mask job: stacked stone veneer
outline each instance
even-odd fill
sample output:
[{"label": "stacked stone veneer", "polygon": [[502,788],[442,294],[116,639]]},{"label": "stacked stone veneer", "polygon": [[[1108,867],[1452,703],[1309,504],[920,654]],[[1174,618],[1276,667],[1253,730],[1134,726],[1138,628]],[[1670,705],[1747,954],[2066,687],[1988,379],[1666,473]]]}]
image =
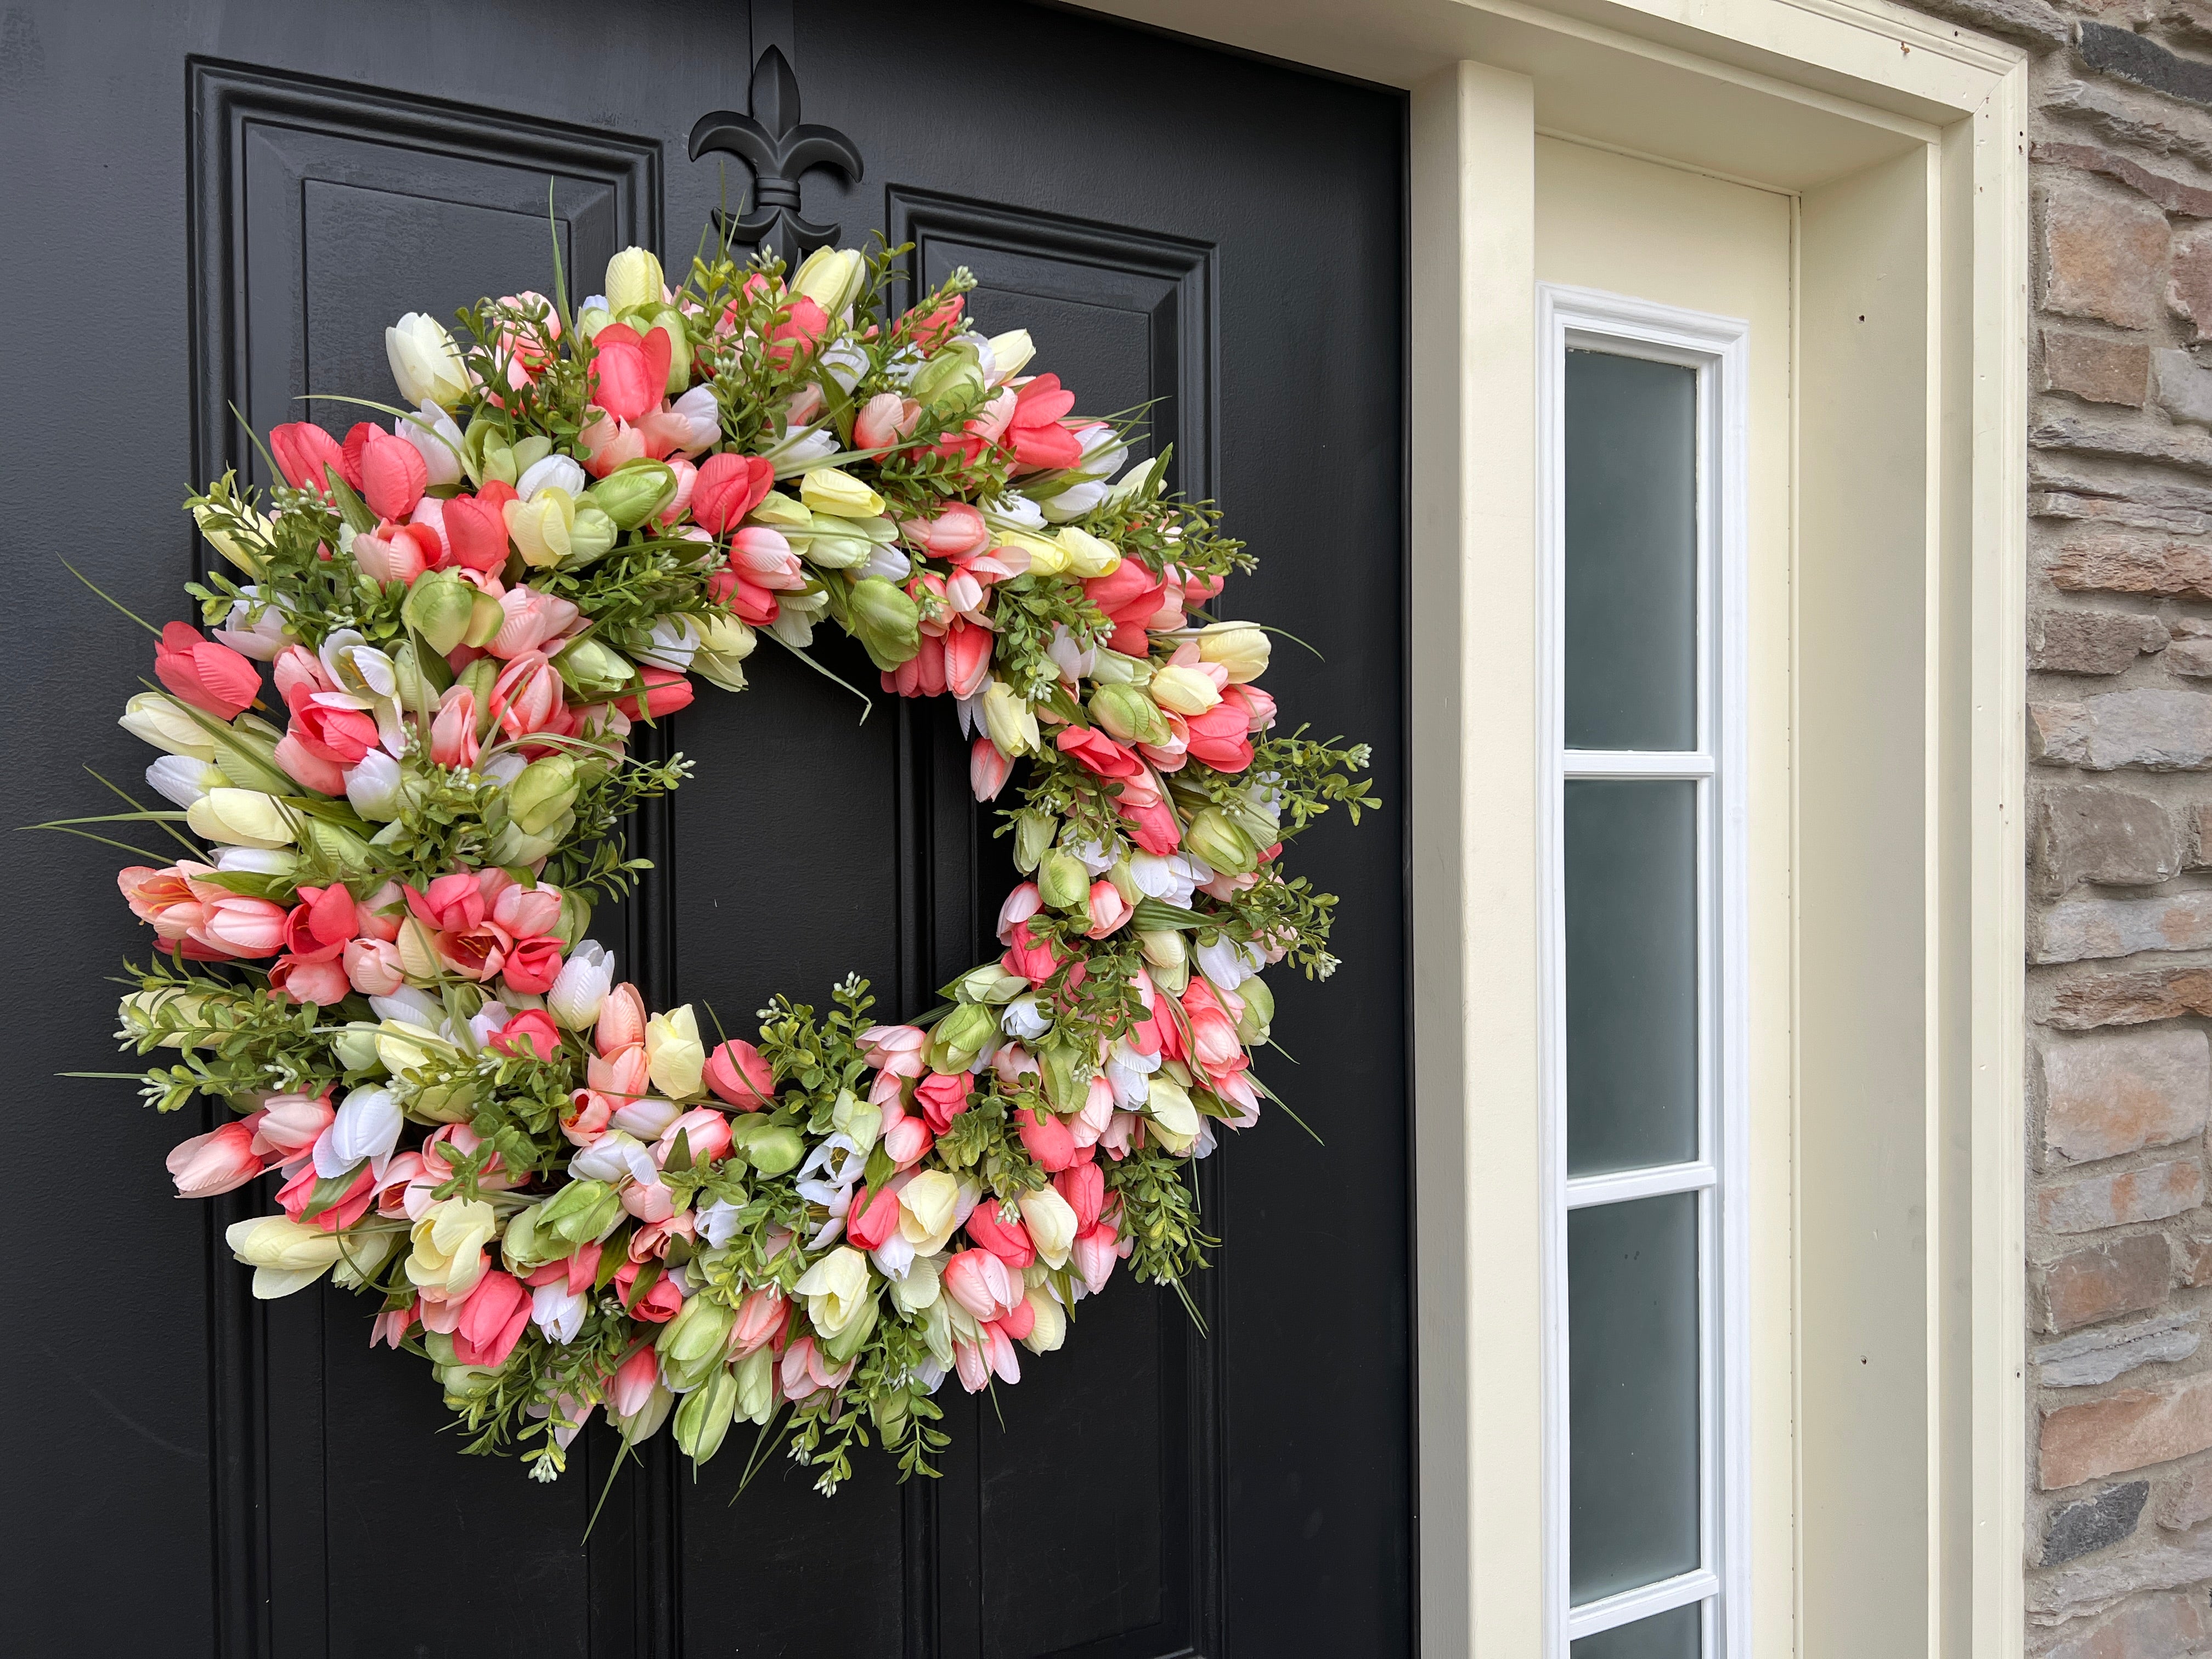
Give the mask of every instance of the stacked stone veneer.
[{"label": "stacked stone veneer", "polygon": [[2057,9],[2037,0],[1923,0],[1918,9],[2026,43],[2033,55],[2030,125],[2034,293],[2030,455],[2028,1075],[2030,1104],[2027,1610],[2029,1653],[2059,1659],[2152,1659],[2212,1651],[2212,1208],[2207,1203],[2206,1125],[2212,1110],[2212,0],[2136,0]]}]

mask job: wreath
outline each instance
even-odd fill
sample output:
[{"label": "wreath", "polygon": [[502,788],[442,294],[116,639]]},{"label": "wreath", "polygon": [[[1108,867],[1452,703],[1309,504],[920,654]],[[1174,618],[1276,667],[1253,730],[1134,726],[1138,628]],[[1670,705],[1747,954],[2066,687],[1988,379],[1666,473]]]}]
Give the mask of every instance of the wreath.
[{"label": "wreath", "polygon": [[[543,1480],[597,1408],[631,1446],[661,1430],[703,1464],[739,1419],[760,1426],[751,1468],[781,1443],[831,1492],[872,1435],[911,1474],[947,1443],[932,1396],[949,1375],[973,1393],[1061,1346],[1072,1313],[1126,1261],[1136,1278],[1181,1289],[1207,1249],[1189,1166],[1275,1097],[1249,1068],[1273,1012],[1261,969],[1280,959],[1325,977],[1333,898],[1281,873],[1282,846],[1332,806],[1371,807],[1363,749],[1282,732],[1266,691],[1270,632],[1206,610],[1251,556],[1205,505],[1163,493],[1164,459],[1127,465],[1135,416],[1086,420],[1020,331],[987,338],[964,326],[965,270],[896,317],[883,303],[901,247],[781,259],[700,258],[672,292],[651,252],[628,248],[572,313],[562,282],[463,310],[460,335],[410,313],[385,337],[403,406],[338,438],[307,422],[270,431],[266,495],[228,476],[187,501],[201,534],[232,568],[188,586],[210,630],[171,621],[120,723],[162,751],[146,782],[169,803],[53,825],[156,824],[184,850],[120,872],[122,896],[161,944],[119,1011],[147,1102],[167,1113],[204,1095],[224,1120],[168,1155],[179,1194],[207,1198],[274,1176],[276,1212],[227,1229],[262,1298],[331,1279],[380,1300],[370,1339],[426,1358],[478,1453],[516,1449]],[[998,917],[1004,954],[945,987],[943,1005],[900,1024],[879,1022],[864,981],[836,985],[827,1012],[777,996],[748,1042],[684,1006],[653,1012],[587,932],[594,903],[625,893],[645,862],[624,854],[624,816],[684,781],[690,763],[629,753],[632,736],[690,704],[700,680],[734,692],[763,635],[802,658],[825,621],[859,641],[891,694],[955,700],[978,800],[998,799],[1027,763],[1000,827],[1023,875]]]}]

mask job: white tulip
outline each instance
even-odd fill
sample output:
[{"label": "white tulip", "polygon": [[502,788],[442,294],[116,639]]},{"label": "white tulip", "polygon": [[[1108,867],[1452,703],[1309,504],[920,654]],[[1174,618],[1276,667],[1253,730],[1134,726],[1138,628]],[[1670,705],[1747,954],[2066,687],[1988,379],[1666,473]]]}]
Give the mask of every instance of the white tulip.
[{"label": "white tulip", "polygon": [[402,775],[399,763],[381,749],[369,750],[344,775],[349,801],[363,818],[376,822],[389,822],[399,817]]},{"label": "white tulip", "polygon": [[181,705],[162,693],[147,691],[131,697],[118,723],[133,735],[167,752],[211,762],[215,747],[208,733]]},{"label": "white tulip", "polygon": [[387,1088],[366,1087],[352,1090],[340,1105],[331,1123],[316,1142],[313,1155],[317,1176],[329,1180],[366,1159],[370,1160],[373,1173],[380,1179],[393,1153],[404,1122],[397,1097]]},{"label": "white tulip", "polygon": [[463,434],[454,421],[434,402],[422,401],[415,416],[395,419],[395,434],[412,445],[422,455],[428,470],[429,488],[456,484],[462,476],[461,449]]},{"label": "white tulip", "polygon": [[679,450],[697,452],[711,447],[720,434],[720,410],[713,388],[702,385],[688,391],[672,403],[668,412],[685,422],[685,434],[677,446]]},{"label": "white tulip", "polygon": [[239,847],[222,847],[216,851],[215,867],[222,872],[283,876],[292,876],[297,869],[297,855],[291,851]]},{"label": "white tulip", "polygon": [[444,1029],[445,1013],[443,1004],[421,989],[411,987],[404,987],[392,993],[367,999],[380,1020],[398,1021],[435,1034]]},{"label": "white tulip", "polygon": [[532,1321],[550,1342],[568,1344],[577,1337],[589,1305],[586,1295],[568,1291],[565,1279],[556,1279],[535,1288],[532,1294]]},{"label": "white tulip", "polygon": [[463,401],[470,391],[468,378],[459,350],[446,328],[426,313],[408,313],[385,332],[388,362],[403,398],[411,406],[431,403],[444,408]]},{"label": "white tulip", "polygon": [[652,626],[649,647],[636,653],[640,662],[678,672],[688,672],[700,644],[700,634],[691,617],[679,615],[662,618]]},{"label": "white tulip", "polygon": [[515,487],[518,497],[526,501],[532,500],[539,491],[550,486],[558,488],[572,497],[581,495],[590,482],[583,468],[570,456],[556,453],[547,455],[526,469],[518,478]]},{"label": "white tulip", "polygon": [[614,953],[593,940],[580,940],[568,955],[545,999],[547,1010],[562,1027],[574,1030],[587,1030],[595,1023],[611,984],[614,968]]},{"label": "white tulip", "polygon": [[1001,384],[1019,374],[1034,356],[1036,347],[1027,329],[1018,329],[991,337],[988,342],[994,370],[990,384]]},{"label": "white tulip", "polygon": [[285,629],[285,614],[275,602],[258,605],[261,590],[250,584],[240,590],[245,597],[234,601],[224,627],[214,630],[214,637],[244,655],[262,661],[270,661],[292,641]]},{"label": "white tulip", "polygon": [[1211,944],[1200,945],[1194,953],[1200,969],[1217,988],[1232,990],[1239,984],[1260,972],[1265,963],[1264,954],[1251,943],[1238,945],[1218,934]]},{"label": "white tulip", "polygon": [[179,807],[188,808],[213,788],[226,787],[228,779],[214,764],[182,755],[167,755],[149,766],[144,777],[150,787]]}]

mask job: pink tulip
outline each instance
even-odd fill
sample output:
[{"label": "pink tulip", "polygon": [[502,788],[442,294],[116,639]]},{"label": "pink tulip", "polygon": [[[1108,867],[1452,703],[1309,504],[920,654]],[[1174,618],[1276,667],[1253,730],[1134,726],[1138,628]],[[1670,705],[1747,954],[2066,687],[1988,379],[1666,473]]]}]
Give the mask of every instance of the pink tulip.
[{"label": "pink tulip", "polygon": [[1245,707],[1247,716],[1247,731],[1255,735],[1267,730],[1273,725],[1277,714],[1276,703],[1271,695],[1250,684],[1228,686],[1224,692],[1224,700],[1240,702]]},{"label": "pink tulip", "polygon": [[1079,1232],[1072,1248],[1071,1261],[1090,1292],[1095,1295],[1103,1289],[1121,1252],[1115,1229],[1102,1221]]},{"label": "pink tulip", "polygon": [[252,660],[228,646],[204,638],[197,629],[180,621],[166,624],[155,648],[155,672],[165,687],[184,702],[227,722],[254,702],[260,690],[259,672]]},{"label": "pink tulip", "polygon": [[507,955],[514,943],[511,937],[495,924],[487,921],[468,928],[445,931],[437,935],[436,948],[440,960],[451,970],[482,983],[498,976],[504,967]]},{"label": "pink tulip", "polygon": [[1036,1259],[1036,1249],[1024,1224],[1018,1218],[1008,1222],[999,1216],[999,1200],[987,1195],[969,1215],[965,1224],[969,1238],[1017,1273]]},{"label": "pink tulip", "polygon": [[1133,914],[1132,907],[1110,881],[1100,880],[1092,884],[1089,896],[1087,909],[1090,920],[1085,936],[1095,939],[1106,938],[1127,923]]},{"label": "pink tulip", "polygon": [[381,519],[398,520],[408,515],[422,495],[428,484],[428,466],[421,452],[404,440],[370,426],[359,451],[359,468],[362,492],[370,509]]},{"label": "pink tulip", "polygon": [[457,872],[434,879],[424,890],[408,886],[403,889],[408,907],[419,920],[433,930],[465,929],[481,923],[489,913],[481,884],[474,873]]},{"label": "pink tulip", "polygon": [[453,1331],[455,1358],[465,1364],[495,1367],[503,1364],[529,1323],[532,1307],[531,1295],[511,1273],[491,1268],[483,1273],[461,1305],[459,1321]]},{"label": "pink tulip", "polygon": [[1055,1174],[1066,1170],[1073,1161],[1076,1151],[1073,1132],[1056,1115],[1024,1108],[1018,1115],[1017,1133],[1033,1160],[1048,1173]]},{"label": "pink tulip", "polygon": [[401,1308],[380,1312],[373,1321],[370,1344],[372,1349],[385,1343],[398,1352],[413,1326],[418,1322],[416,1304],[411,1300]]},{"label": "pink tulip", "polygon": [[658,406],[665,392],[673,346],[665,332],[655,328],[641,337],[629,325],[611,322],[601,328],[592,342],[591,402],[619,421],[635,422]]},{"label": "pink tulip", "polygon": [[499,599],[505,621],[487,648],[490,654],[509,661],[565,633],[578,620],[578,608],[568,600],[538,592],[525,584],[508,590]]},{"label": "pink tulip", "polygon": [[445,768],[473,768],[478,755],[477,720],[475,695],[469,686],[457,684],[442,693],[432,726],[430,747],[434,763]]},{"label": "pink tulip", "polygon": [[887,391],[872,397],[854,416],[854,446],[864,449],[888,449],[912,434],[920,418],[922,407],[917,400]]},{"label": "pink tulip", "polygon": [[[657,1324],[668,1322],[682,1310],[683,1296],[676,1283],[665,1273],[656,1276],[644,1293],[633,1294],[641,1263],[629,1262],[617,1271],[613,1282],[619,1299],[631,1317],[642,1322]],[[625,1208],[630,1195],[641,1190],[635,1185],[625,1189]],[[651,1217],[655,1220],[667,1219],[665,1213]]]},{"label": "pink tulip", "polygon": [[930,1152],[934,1138],[921,1116],[906,1117],[884,1133],[881,1145],[896,1166],[902,1170],[908,1169]]},{"label": "pink tulip", "polygon": [[642,1044],[647,1018],[641,995],[635,985],[626,982],[614,986],[603,1001],[594,1030],[594,1042],[601,1056],[611,1057],[622,1050]]},{"label": "pink tulip", "polygon": [[730,1337],[731,1356],[738,1358],[781,1337],[787,1325],[791,1308],[774,1286],[755,1289],[740,1304]]},{"label": "pink tulip", "polygon": [[356,1224],[376,1201],[376,1184],[372,1170],[365,1162],[336,1202],[330,1204],[312,1218],[307,1215],[321,1179],[312,1162],[303,1162],[276,1194],[277,1202],[291,1220],[332,1232],[343,1231]]},{"label": "pink tulip", "polygon": [[1071,726],[1062,730],[1054,739],[1057,747],[1097,776],[1115,780],[1135,778],[1144,774],[1145,768],[1132,749],[1115,741],[1102,729]]},{"label": "pink tulip", "polygon": [[294,1003],[327,1007],[343,1000],[351,988],[342,963],[335,960],[319,961],[288,955],[281,957],[269,969],[269,988]]},{"label": "pink tulip", "polygon": [[906,1078],[917,1078],[927,1069],[925,1057],[930,1040],[927,1033],[911,1024],[871,1026],[858,1034],[867,1065]]},{"label": "pink tulip", "polygon": [[[270,432],[270,447],[279,470],[288,484],[328,496],[325,467],[335,468],[343,478],[350,471],[339,443],[318,425],[305,422],[279,424]],[[357,480],[348,477],[349,484]]]},{"label": "pink tulip", "polygon": [[728,562],[731,569],[754,585],[773,592],[796,592],[806,586],[809,579],[803,565],[781,532],[765,526],[745,526],[733,533]]},{"label": "pink tulip", "polygon": [[311,754],[343,769],[354,766],[380,742],[380,732],[375,718],[362,709],[323,702],[341,695],[311,693],[297,684],[288,699],[291,710],[289,733]]},{"label": "pink tulip", "polygon": [[293,1093],[270,1097],[257,1119],[253,1150],[263,1156],[275,1155],[278,1161],[288,1162],[309,1152],[336,1115],[327,1097]]},{"label": "pink tulip", "polygon": [[973,740],[970,750],[969,779],[972,796],[980,802],[995,799],[1010,779],[1013,761],[1000,752],[988,737],[980,736]]},{"label": "pink tulip", "polygon": [[718,538],[731,532],[763,500],[774,483],[774,463],[762,458],[725,453],[711,456],[701,464],[692,494],[691,510],[694,521]]},{"label": "pink tulip", "polygon": [[847,1218],[847,1236],[854,1247],[866,1252],[877,1249],[897,1231],[901,1214],[897,1194],[888,1185],[871,1194],[864,1190],[853,1202]]},{"label": "pink tulip", "polygon": [[390,995],[404,982],[397,945],[387,941],[364,939],[349,941],[344,947],[341,960],[344,975],[353,989],[366,996]]},{"label": "pink tulip", "polygon": [[501,1054],[516,1057],[529,1057],[543,1061],[550,1060],[561,1053],[561,1036],[550,1016],[541,1010],[529,1009],[513,1015],[489,1039],[489,1046]]},{"label": "pink tulip", "polygon": [[1021,1304],[998,1321],[991,1322],[994,1327],[1012,1340],[1018,1341],[1026,1338],[1034,1328],[1036,1316],[1034,1305],[1025,1298]]},{"label": "pink tulip", "polygon": [[544,653],[534,650],[523,653],[511,660],[495,683],[489,702],[491,719],[509,738],[518,738],[559,726],[565,715],[562,682]]},{"label": "pink tulip", "polygon": [[493,919],[519,939],[549,933],[559,922],[563,896],[558,888],[543,884],[527,888],[517,884],[507,887],[497,895],[490,913]]},{"label": "pink tulip", "polygon": [[191,880],[196,875],[212,872],[210,866],[191,862],[158,869],[139,866],[129,866],[118,872],[118,884],[135,915],[154,927],[162,939],[182,941],[199,919],[202,902]]},{"label": "pink tulip", "polygon": [[1190,757],[1218,772],[1233,774],[1243,771],[1252,763],[1253,748],[1248,736],[1249,712],[1241,701],[1234,702],[1225,698],[1200,714],[1184,717],[1188,751]]},{"label": "pink tulip", "polygon": [[644,459],[647,453],[646,436],[641,429],[603,412],[588,422],[578,434],[575,446],[587,471],[596,477],[604,477],[630,461]]},{"label": "pink tulip", "polygon": [[1034,881],[1020,883],[1012,890],[1002,904],[997,921],[996,936],[1002,945],[1012,943],[1014,929],[1037,914],[1042,906],[1040,890]]},{"label": "pink tulip", "polygon": [[515,940],[507,951],[502,968],[502,980],[509,989],[526,994],[543,996],[551,990],[563,967],[563,956],[558,939],[539,936]]},{"label": "pink tulip", "polygon": [[273,748],[272,757],[283,772],[305,788],[335,799],[345,795],[345,776],[343,768],[309,748],[296,732],[289,731]]},{"label": "pink tulip", "polygon": [[1039,939],[1034,934],[1030,921],[1024,921],[1013,927],[1008,948],[1000,961],[1008,972],[1040,985],[1052,978],[1066,958],[1060,946],[1048,939]]},{"label": "pink tulip", "polygon": [[684,1112],[666,1127],[658,1138],[659,1161],[664,1162],[673,1151],[678,1135],[685,1136],[691,1161],[696,1165],[708,1164],[726,1157],[732,1143],[731,1123],[726,1115],[708,1107],[696,1107]]},{"label": "pink tulip", "polygon": [[720,1098],[747,1112],[773,1107],[776,1084],[771,1066],[751,1043],[732,1038],[717,1046],[709,1054],[704,1067],[704,1078],[710,1090]]},{"label": "pink tulip", "polygon": [[659,1380],[657,1356],[649,1343],[631,1354],[617,1370],[608,1390],[608,1404],[614,1415],[631,1417],[647,1405]]},{"label": "pink tulip", "polygon": [[985,1249],[972,1249],[955,1253],[944,1267],[943,1286],[972,1317],[981,1322],[1000,1318],[1024,1298],[1026,1291],[1021,1279],[1000,1256]]},{"label": "pink tulip", "polygon": [[593,1091],[623,1098],[633,1098],[644,1095],[650,1086],[648,1058],[641,1041],[608,1055],[592,1055],[587,1060],[586,1082]]},{"label": "pink tulip", "polygon": [[933,1072],[916,1084],[915,1103],[933,1132],[942,1135],[950,1128],[951,1120],[967,1110],[972,1091],[973,1078],[967,1073],[948,1074]]},{"label": "pink tulip", "polygon": [[262,1172],[263,1164],[251,1149],[256,1133],[252,1120],[235,1120],[211,1132],[187,1139],[172,1149],[165,1162],[180,1197],[209,1197],[235,1189]]},{"label": "pink tulip", "polygon": [[1087,1162],[1065,1169],[1054,1176],[1052,1185],[1075,1213],[1079,1235],[1096,1225],[1104,1205],[1105,1193],[1103,1172],[1095,1162]]},{"label": "pink tulip", "polygon": [[356,533],[351,546],[352,556],[363,573],[378,584],[398,582],[410,584],[434,563],[434,555],[425,551],[425,538],[411,527],[395,526],[386,521],[376,531]]},{"label": "pink tulip", "polygon": [[287,909],[271,901],[228,895],[209,901],[203,908],[199,922],[188,937],[222,957],[255,957],[273,955],[282,947]]}]

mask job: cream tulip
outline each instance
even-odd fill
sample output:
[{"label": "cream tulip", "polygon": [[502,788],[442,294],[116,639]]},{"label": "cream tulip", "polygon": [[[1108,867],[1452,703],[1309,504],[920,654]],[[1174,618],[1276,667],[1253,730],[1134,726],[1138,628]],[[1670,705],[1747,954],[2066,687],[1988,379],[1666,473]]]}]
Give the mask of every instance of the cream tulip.
[{"label": "cream tulip", "polygon": [[131,734],[172,754],[211,762],[214,757],[214,743],[204,728],[180,705],[164,694],[148,690],[130,697],[118,723]]},{"label": "cream tulip", "polygon": [[259,791],[224,787],[212,789],[186,809],[187,827],[205,840],[231,845],[270,849],[289,846],[295,839],[298,818],[283,803]]},{"label": "cream tulip", "polygon": [[1079,1229],[1076,1212],[1057,1190],[1048,1185],[1022,1194],[1017,1204],[1039,1259],[1054,1269],[1065,1266]]},{"label": "cream tulip", "polygon": [[608,308],[617,316],[627,311],[659,307],[665,296],[665,274],[660,262],[650,251],[634,246],[623,249],[611,258],[605,272],[605,294]]},{"label": "cream tulip", "polygon": [[408,313],[386,331],[387,359],[404,402],[418,407],[427,402],[447,409],[465,400],[470,391],[469,380],[459,350],[447,329],[427,313]]},{"label": "cream tulip", "polygon": [[691,1006],[686,1005],[669,1012],[655,1015],[647,1022],[644,1036],[650,1079],[659,1091],[672,1100],[685,1099],[701,1093],[705,1053]]},{"label": "cream tulip", "polygon": [[485,1249],[497,1234],[496,1213],[487,1201],[453,1198],[434,1202],[415,1223],[410,1234],[412,1250],[405,1267],[409,1280],[420,1289],[435,1289],[448,1299],[459,1297],[474,1287],[486,1267]]},{"label": "cream tulip", "polygon": [[339,1235],[317,1226],[296,1223],[282,1214],[252,1218],[234,1224],[226,1231],[226,1242],[238,1261],[256,1268],[252,1293],[261,1300],[283,1297],[313,1283],[341,1259],[344,1243]]},{"label": "cream tulip", "polygon": [[915,1248],[918,1256],[933,1255],[941,1250],[959,1223],[959,1188],[956,1178],[944,1170],[927,1170],[917,1175],[899,1191],[900,1236]]},{"label": "cream tulip", "polygon": [[860,1251],[842,1244],[812,1265],[793,1286],[794,1293],[807,1297],[807,1316],[822,1337],[835,1339],[849,1327],[870,1297],[869,1269],[866,1259]]}]

